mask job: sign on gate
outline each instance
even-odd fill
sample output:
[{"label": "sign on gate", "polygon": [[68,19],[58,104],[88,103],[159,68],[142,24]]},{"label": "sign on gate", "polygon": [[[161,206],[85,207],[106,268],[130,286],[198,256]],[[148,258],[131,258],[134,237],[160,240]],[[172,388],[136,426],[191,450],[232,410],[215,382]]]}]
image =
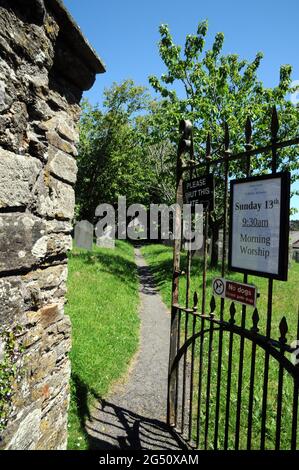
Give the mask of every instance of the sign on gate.
[{"label": "sign on gate", "polygon": [[241,180],[235,180],[231,182],[231,206],[229,260],[229,270],[247,273],[286,281],[288,272],[288,255],[289,243],[288,239],[289,227],[290,181],[290,175],[288,172],[258,177],[253,177]]},{"label": "sign on gate", "polygon": [[218,296],[222,298],[228,299],[232,301],[253,307],[256,307],[257,295],[257,290],[256,286],[237,282],[228,280],[223,278],[215,278],[213,281],[213,293]]},{"label": "sign on gate", "polygon": [[194,206],[197,204],[202,204],[205,209],[209,209],[210,211],[214,211],[214,178],[212,174],[208,174],[202,176],[185,181],[184,185],[185,203]]}]

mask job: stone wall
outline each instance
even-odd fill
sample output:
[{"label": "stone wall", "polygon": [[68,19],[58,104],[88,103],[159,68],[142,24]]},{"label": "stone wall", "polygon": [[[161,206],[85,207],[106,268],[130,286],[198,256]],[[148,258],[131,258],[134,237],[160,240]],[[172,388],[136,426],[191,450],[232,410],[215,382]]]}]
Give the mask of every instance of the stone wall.
[{"label": "stone wall", "polygon": [[78,136],[77,125],[80,113],[79,103],[83,92],[91,87],[97,73],[105,72],[102,63],[88,44],[60,1],[56,0],[0,0],[0,306],[0,326],[8,329],[18,324],[23,328],[18,339],[23,348],[21,363],[21,381],[14,384],[11,414],[8,425],[1,437],[0,447],[8,449],[62,449],[66,448],[70,366],[68,355],[71,345],[71,329],[70,320],[64,313],[67,273],[67,252],[71,247],[71,234],[75,200],[74,187],[77,172],[76,161]]}]

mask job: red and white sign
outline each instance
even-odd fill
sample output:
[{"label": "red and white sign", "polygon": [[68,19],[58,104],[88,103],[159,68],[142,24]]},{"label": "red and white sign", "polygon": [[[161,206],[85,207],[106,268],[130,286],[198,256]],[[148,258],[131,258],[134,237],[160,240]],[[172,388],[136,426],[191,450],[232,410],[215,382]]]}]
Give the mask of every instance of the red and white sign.
[{"label": "red and white sign", "polygon": [[257,290],[256,286],[247,284],[240,283],[222,278],[215,278],[213,281],[213,293],[218,296],[247,306],[256,307],[257,294]]}]

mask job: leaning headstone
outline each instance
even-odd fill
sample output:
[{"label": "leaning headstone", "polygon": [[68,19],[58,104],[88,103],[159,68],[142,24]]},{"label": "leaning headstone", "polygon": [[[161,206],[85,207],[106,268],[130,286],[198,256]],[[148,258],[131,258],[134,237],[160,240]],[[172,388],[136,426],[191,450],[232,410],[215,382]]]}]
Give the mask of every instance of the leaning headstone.
[{"label": "leaning headstone", "polygon": [[299,263],[299,250],[295,252],[295,260],[298,264]]},{"label": "leaning headstone", "polygon": [[103,235],[102,235],[99,237],[98,237],[96,242],[97,246],[103,248],[114,249],[115,247],[115,240],[112,226],[107,226],[104,230]]},{"label": "leaning headstone", "polygon": [[93,234],[94,230],[93,225],[89,222],[85,220],[78,222],[75,226],[74,235],[75,239],[75,243],[78,248],[83,248],[88,250],[92,250],[93,242]]}]

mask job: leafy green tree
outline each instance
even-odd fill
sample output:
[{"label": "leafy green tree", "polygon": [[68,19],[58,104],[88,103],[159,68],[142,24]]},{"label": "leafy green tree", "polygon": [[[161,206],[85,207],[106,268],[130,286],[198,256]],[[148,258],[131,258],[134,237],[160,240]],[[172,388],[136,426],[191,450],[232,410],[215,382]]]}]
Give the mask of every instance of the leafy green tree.
[{"label": "leafy green tree", "polygon": [[[152,76],[148,78],[155,91],[161,95],[162,101],[152,114],[152,134],[158,140],[168,139],[172,142],[176,142],[179,119],[190,119],[194,125],[195,154],[197,159],[204,158],[204,147],[209,132],[212,138],[213,158],[219,158],[223,151],[224,123],[228,123],[230,131],[230,143],[232,151],[237,152],[244,149],[244,130],[247,117],[251,118],[254,131],[252,144],[261,146],[270,140],[271,109],[274,105],[278,107],[280,123],[279,139],[290,139],[298,135],[299,108],[294,106],[287,98],[289,93],[293,93],[296,89],[291,87],[291,65],[281,66],[278,86],[265,89],[257,74],[263,55],[259,52],[252,62],[242,60],[235,54],[223,54],[224,35],[220,32],[216,35],[211,49],[205,49],[205,41],[209,26],[205,20],[199,24],[196,34],[186,36],[184,48],[175,44],[167,25],[160,25],[160,34],[159,53],[168,71],[159,78]],[[215,174],[218,190],[216,194],[217,210],[211,215],[210,222],[213,243],[212,264],[216,265],[218,261],[218,253],[216,246],[219,236],[219,230],[223,224],[223,209],[220,196],[222,192],[223,169],[217,168]],[[298,146],[279,151],[278,165],[281,170],[287,167],[292,170],[293,181],[299,176]],[[268,171],[271,155],[266,155],[262,158],[252,160],[252,169],[263,173]],[[244,175],[244,164],[239,162],[230,165],[230,177]],[[184,97],[178,96],[172,85],[180,82],[184,91]]]},{"label": "leafy green tree", "polygon": [[77,196],[77,215],[81,218],[86,218],[90,220],[94,217],[95,209],[100,203],[109,203],[116,206],[119,196],[126,196],[128,204],[139,202],[148,205],[150,204],[153,173],[147,159],[144,158],[144,151],[143,136],[146,131],[145,120],[143,114],[149,106],[149,97],[145,89],[134,84],[132,80],[127,80],[120,84],[114,83],[110,89],[105,90],[104,95],[103,110],[98,106],[91,106],[87,101],[83,101],[83,111],[80,123],[80,138],[78,162],[78,178],[76,190]]}]

